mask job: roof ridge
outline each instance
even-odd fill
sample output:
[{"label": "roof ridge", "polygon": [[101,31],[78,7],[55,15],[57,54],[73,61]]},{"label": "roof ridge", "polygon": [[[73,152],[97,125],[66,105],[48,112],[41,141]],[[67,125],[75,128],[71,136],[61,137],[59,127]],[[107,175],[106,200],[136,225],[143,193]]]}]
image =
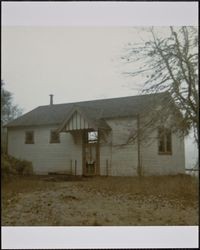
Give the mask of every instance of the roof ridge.
[{"label": "roof ridge", "polygon": [[[166,91],[163,92],[155,93],[146,94],[138,95],[125,96],[121,97],[106,98],[102,99],[97,99],[82,101],[73,102],[63,103],[54,104],[51,106],[64,105],[68,105],[70,104],[75,105],[80,103],[84,103],[97,101],[114,100],[118,99],[133,98],[133,97],[137,98],[147,96],[158,95],[165,94],[168,92]],[[51,105],[47,104],[49,105],[41,105],[37,107],[48,107]]]}]

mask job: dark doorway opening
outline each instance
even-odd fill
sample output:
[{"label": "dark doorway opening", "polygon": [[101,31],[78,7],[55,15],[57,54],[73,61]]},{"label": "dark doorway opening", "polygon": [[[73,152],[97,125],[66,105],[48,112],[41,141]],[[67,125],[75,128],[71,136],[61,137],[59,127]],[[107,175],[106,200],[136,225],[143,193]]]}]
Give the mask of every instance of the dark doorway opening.
[{"label": "dark doorway opening", "polygon": [[100,175],[99,174],[99,131],[90,130],[86,130],[83,134],[83,175],[88,176]]}]

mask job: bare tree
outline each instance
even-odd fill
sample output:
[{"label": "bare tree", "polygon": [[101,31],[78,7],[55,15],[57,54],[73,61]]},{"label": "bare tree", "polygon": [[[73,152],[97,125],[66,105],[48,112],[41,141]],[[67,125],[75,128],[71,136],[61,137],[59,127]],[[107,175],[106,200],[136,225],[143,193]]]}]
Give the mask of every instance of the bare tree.
[{"label": "bare tree", "polygon": [[1,124],[4,125],[8,122],[16,118],[22,114],[22,109],[21,109],[16,105],[13,104],[13,96],[11,92],[7,91],[4,87],[4,83],[1,79]]},{"label": "bare tree", "polygon": [[5,151],[6,139],[6,128],[3,127],[5,124],[16,118],[22,114],[22,109],[21,109],[16,105],[13,104],[13,97],[12,93],[11,93],[4,88],[4,83],[1,79],[1,136],[2,140],[1,141],[1,145],[2,151]]},{"label": "bare tree", "polygon": [[160,117],[161,121],[167,115],[176,114],[176,119],[173,120],[174,124],[174,128],[181,130],[184,134],[188,134],[191,129],[193,129],[196,142],[199,144],[199,126],[198,105],[199,101],[198,96],[198,44],[197,28],[192,26],[169,27],[169,34],[161,37],[155,28],[149,28],[148,32],[151,36],[148,41],[144,41],[139,44],[130,43],[127,48],[125,54],[122,59],[134,65],[134,69],[125,73],[134,77],[142,74],[145,78],[143,93],[152,93],[167,92],[169,96],[163,100],[163,108],[160,108],[152,117],[151,122],[144,126],[149,127],[150,123],[153,124],[154,119],[158,120]]}]

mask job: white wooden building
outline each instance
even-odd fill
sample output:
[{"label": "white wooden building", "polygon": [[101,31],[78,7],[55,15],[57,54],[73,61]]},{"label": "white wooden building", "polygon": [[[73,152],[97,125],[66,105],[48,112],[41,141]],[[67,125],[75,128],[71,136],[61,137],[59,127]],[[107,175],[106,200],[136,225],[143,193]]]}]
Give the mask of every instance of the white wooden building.
[{"label": "white wooden building", "polygon": [[[170,131],[170,127],[166,128],[166,123],[153,130],[148,136],[153,140],[147,139],[150,143],[144,143],[138,139],[130,140],[132,133],[137,130],[139,123],[138,117],[143,114],[148,106],[157,107],[158,100],[164,94],[134,96],[81,102],[62,104],[53,104],[52,95],[50,104],[45,106],[40,106],[7,124],[8,136],[8,142],[7,146],[8,154],[17,158],[24,159],[32,161],[35,174],[46,174],[54,172],[58,172],[67,173],[75,175],[100,175],[123,176],[133,176],[139,173],[146,175],[173,174],[184,173],[185,169],[184,138]],[[152,102],[157,105],[152,106]],[[165,132],[160,133],[161,129]]]}]

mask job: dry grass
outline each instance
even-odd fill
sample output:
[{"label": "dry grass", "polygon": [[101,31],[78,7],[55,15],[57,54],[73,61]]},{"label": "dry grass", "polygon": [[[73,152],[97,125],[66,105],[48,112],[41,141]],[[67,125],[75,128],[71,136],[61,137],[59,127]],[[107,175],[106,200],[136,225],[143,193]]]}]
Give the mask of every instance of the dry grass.
[{"label": "dry grass", "polygon": [[[192,225],[197,224],[198,218],[198,178],[185,175],[178,175],[176,176],[156,176],[137,178],[139,177],[89,177],[85,178],[79,177],[55,176],[16,176],[2,182],[2,217],[5,225],[89,225],[97,226],[104,225]],[[15,218],[16,206],[20,215],[22,214],[23,219]],[[24,204],[27,210],[23,212]],[[31,214],[28,217],[27,212]],[[31,215],[33,217],[30,222]]]},{"label": "dry grass", "polygon": [[126,193],[134,195],[142,195],[149,196],[153,195],[158,196],[164,196],[167,198],[175,198],[183,200],[190,202],[198,200],[198,178],[187,175],[177,175],[175,176],[158,176],[140,177],[142,178],[136,177],[103,177],[98,178],[96,177],[91,179],[88,183],[87,188],[92,189],[97,191],[101,191],[113,193]]},{"label": "dry grass", "polygon": [[[14,195],[20,193],[26,193],[36,191],[54,189],[56,182],[72,182],[77,181],[79,182],[79,186],[83,188],[88,191],[94,191],[102,193],[119,194],[124,193],[133,195],[156,196],[163,196],[167,198],[175,198],[189,203],[198,201],[198,178],[192,176],[186,175],[166,176],[162,176],[134,177],[79,177],[57,176],[36,176],[13,176],[8,179],[2,181],[2,193],[3,197],[2,198]],[[87,185],[84,184],[87,182]]]},{"label": "dry grass", "polygon": [[81,177],[59,176],[30,175],[28,176],[13,175],[5,177],[4,177],[1,182],[2,194],[2,200],[1,198],[2,207],[5,208],[8,204],[8,202],[6,202],[19,194],[36,192],[39,191],[52,190],[57,187],[56,186],[56,182],[75,181],[79,181],[83,179]]}]

